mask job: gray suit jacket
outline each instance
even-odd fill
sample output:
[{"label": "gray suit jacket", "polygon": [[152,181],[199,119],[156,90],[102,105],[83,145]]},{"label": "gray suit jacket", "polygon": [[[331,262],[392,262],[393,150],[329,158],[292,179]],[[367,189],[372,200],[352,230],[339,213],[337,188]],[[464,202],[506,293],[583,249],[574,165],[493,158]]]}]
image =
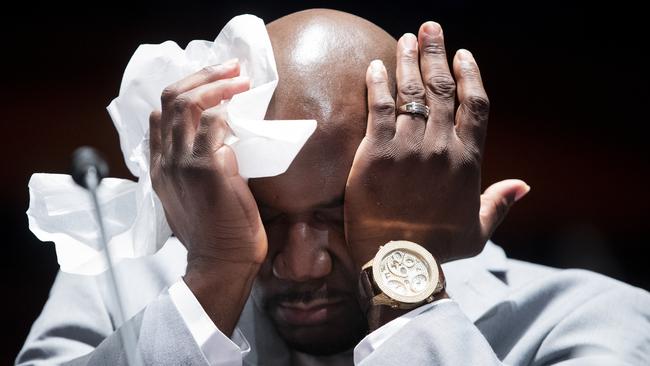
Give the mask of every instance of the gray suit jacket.
[{"label": "gray suit jacket", "polygon": [[[420,315],[396,333],[365,359],[362,365],[524,365],[650,365],[650,293],[597,274],[582,270],[559,270],[506,258],[500,247],[489,242],[484,251],[476,257],[444,264],[448,292],[454,301],[436,306]],[[118,335],[121,326],[113,320],[114,309],[105,276],[90,277],[59,273],[43,311],[34,324],[16,363],[22,365],[62,364],[97,365],[122,365],[126,363]],[[127,301],[127,320],[140,331],[138,345],[147,365],[207,365],[207,362],[169,297],[166,288],[184,274],[186,251],[178,241],[172,238],[161,251],[151,258],[124,261],[117,266],[118,278]],[[263,313],[249,300],[238,324],[253,349],[244,360],[245,365],[290,365],[290,353]]]}]

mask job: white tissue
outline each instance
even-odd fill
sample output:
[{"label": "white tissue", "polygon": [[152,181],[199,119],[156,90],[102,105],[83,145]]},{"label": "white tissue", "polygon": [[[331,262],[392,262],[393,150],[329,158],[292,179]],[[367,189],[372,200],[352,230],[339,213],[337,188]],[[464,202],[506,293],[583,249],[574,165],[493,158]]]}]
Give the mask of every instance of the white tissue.
[{"label": "white tissue", "polygon": [[[165,87],[209,65],[218,64],[235,57],[240,60],[241,74],[251,78],[251,89],[235,96],[227,102],[228,122],[235,135],[225,139],[236,155],[241,175],[246,178],[273,176],[284,173],[316,127],[316,120],[297,120],[265,121],[264,116],[278,81],[277,70],[270,41],[263,20],[251,15],[243,15],[234,18],[224,27],[214,42],[192,40],[184,51],[176,43],[168,41],[158,45],[141,45],[133,55],[124,73],[119,95],[107,108],[119,134],[121,147],[127,165],[132,174],[139,178],[137,183],[129,180],[110,178],[103,180],[98,193],[113,262],[117,263],[124,258],[133,258],[154,254],[164,244],[171,234],[162,206],[151,185],[149,173],[149,140],[148,136],[149,116],[154,109],[160,109],[160,94]],[[30,230],[41,240],[55,242],[58,261],[62,271],[79,274],[99,274],[107,269],[89,196],[66,175],[56,174],[34,174],[29,182],[30,206],[27,212]]]}]

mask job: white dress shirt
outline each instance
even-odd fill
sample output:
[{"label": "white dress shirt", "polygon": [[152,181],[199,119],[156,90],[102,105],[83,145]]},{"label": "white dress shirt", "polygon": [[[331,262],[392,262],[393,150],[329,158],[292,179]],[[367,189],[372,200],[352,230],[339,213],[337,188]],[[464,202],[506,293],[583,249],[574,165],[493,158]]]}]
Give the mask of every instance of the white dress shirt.
[{"label": "white dress shirt", "polygon": [[[250,345],[238,327],[234,329],[232,338],[229,338],[219,330],[202,307],[198,300],[182,279],[178,279],[168,290],[171,299],[191,333],[195,341],[199,346],[211,366],[241,365],[246,354],[250,352]],[[354,365],[358,364],[401,328],[423,312],[442,303],[452,301],[451,299],[442,299],[417,308],[385,324],[381,327],[367,335],[354,349],[353,355]],[[318,359],[309,357],[305,355],[293,358],[303,366],[319,365]]]},{"label": "white dress shirt", "polygon": [[202,351],[209,364],[214,366],[241,365],[243,358],[250,350],[250,345],[239,329],[235,328],[232,338],[228,337],[219,330],[202,307],[198,300],[183,280],[179,279],[168,290],[171,299],[191,333],[195,341]]}]

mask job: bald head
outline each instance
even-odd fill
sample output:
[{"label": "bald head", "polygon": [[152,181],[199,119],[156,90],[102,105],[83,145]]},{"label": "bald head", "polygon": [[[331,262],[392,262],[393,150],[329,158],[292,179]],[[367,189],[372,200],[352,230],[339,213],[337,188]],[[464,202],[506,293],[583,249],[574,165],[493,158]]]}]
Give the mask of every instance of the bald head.
[{"label": "bald head", "polygon": [[[365,115],[365,72],[371,60],[382,59],[389,70],[388,75],[394,75],[396,41],[393,37],[371,22],[351,14],[333,10],[321,9],[314,9],[294,13],[271,22],[267,27],[274,51],[280,81],[270,106],[270,113],[304,113],[324,124],[334,120],[346,106],[352,105],[357,106],[360,113]],[[286,106],[299,104],[305,107],[301,110],[287,110]],[[364,128],[366,124],[362,123],[358,127]],[[360,117],[355,112],[354,117]]]}]

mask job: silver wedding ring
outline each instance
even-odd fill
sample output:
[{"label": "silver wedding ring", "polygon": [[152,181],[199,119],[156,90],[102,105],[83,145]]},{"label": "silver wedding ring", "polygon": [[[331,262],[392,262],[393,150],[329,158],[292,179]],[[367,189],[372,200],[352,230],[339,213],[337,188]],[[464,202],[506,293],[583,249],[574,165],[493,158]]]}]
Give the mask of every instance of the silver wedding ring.
[{"label": "silver wedding ring", "polygon": [[421,103],[414,102],[410,102],[400,106],[398,109],[399,114],[405,113],[421,115],[425,120],[429,117],[429,107]]}]

